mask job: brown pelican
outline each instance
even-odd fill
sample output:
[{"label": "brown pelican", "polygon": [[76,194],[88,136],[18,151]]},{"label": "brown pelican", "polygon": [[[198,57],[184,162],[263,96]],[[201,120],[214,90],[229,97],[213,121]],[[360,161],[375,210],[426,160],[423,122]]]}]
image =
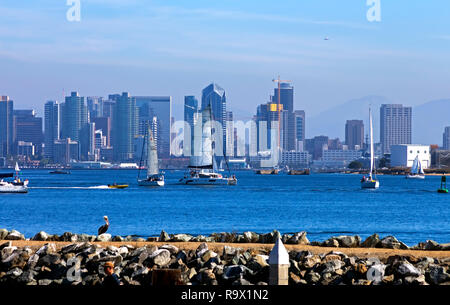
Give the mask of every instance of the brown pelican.
[{"label": "brown pelican", "polygon": [[99,227],[98,231],[98,235],[100,235],[106,233],[109,227],[109,221],[107,216],[105,216],[103,217],[105,221],[105,225],[103,225],[100,227]]}]

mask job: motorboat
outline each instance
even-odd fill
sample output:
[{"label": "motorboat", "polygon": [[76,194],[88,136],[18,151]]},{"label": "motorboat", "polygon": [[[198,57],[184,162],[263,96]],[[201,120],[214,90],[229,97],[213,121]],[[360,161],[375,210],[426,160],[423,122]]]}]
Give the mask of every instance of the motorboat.
[{"label": "motorboat", "polygon": [[124,184],[119,184],[113,183],[115,184],[108,184],[108,188],[115,189],[123,189],[128,187],[130,185]]},{"label": "motorboat", "polygon": [[[17,163],[16,162],[15,169],[16,174],[12,173],[0,174],[0,193],[27,193],[28,191],[28,185],[29,181],[28,179],[22,180],[19,176],[20,169]],[[4,179],[9,178],[13,178],[14,176],[14,180],[10,182],[9,181],[5,181]]]}]

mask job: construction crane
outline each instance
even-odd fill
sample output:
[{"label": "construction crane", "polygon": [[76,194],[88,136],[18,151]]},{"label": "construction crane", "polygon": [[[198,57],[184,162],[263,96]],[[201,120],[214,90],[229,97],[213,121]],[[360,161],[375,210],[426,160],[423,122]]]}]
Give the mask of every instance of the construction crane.
[{"label": "construction crane", "polygon": [[281,97],[280,95],[281,89],[281,83],[292,83],[292,81],[288,80],[282,80],[281,81],[280,76],[278,76],[278,79],[274,79],[271,81],[278,83],[278,99],[277,103],[278,121],[278,150],[280,150],[280,141],[281,123],[280,105],[280,101]]}]

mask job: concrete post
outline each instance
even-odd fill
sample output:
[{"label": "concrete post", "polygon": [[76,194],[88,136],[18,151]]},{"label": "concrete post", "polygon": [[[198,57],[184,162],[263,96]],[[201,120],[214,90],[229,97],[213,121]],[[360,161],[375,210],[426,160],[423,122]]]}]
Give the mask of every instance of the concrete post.
[{"label": "concrete post", "polygon": [[270,273],[269,274],[269,285],[288,285],[289,279],[289,272],[288,272],[290,264],[289,261],[289,255],[280,238],[278,238],[269,256]]}]

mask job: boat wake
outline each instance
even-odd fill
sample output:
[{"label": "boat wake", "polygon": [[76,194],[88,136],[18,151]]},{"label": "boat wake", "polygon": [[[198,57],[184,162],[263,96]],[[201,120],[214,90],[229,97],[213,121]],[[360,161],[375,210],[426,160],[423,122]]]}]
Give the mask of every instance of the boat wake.
[{"label": "boat wake", "polygon": [[98,186],[80,187],[44,187],[29,187],[29,189],[109,189],[107,190],[112,189],[107,186],[109,185],[100,185]]}]

